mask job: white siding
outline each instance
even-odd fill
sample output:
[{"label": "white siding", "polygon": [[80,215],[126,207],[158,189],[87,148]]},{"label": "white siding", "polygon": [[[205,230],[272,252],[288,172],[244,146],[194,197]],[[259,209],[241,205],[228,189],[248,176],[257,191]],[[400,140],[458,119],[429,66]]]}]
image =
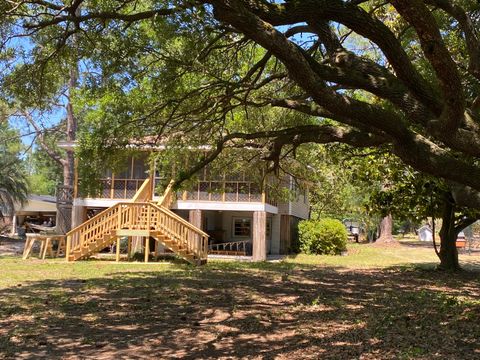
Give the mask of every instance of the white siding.
[{"label": "white siding", "polygon": [[[310,208],[308,196],[308,187],[306,190],[298,189],[296,199],[292,201],[284,202],[280,202],[278,205],[278,214],[285,215],[289,215],[297,217],[303,219],[307,219],[309,216],[309,212]],[[289,190],[293,191],[296,187],[294,180],[291,176],[288,182]]]}]

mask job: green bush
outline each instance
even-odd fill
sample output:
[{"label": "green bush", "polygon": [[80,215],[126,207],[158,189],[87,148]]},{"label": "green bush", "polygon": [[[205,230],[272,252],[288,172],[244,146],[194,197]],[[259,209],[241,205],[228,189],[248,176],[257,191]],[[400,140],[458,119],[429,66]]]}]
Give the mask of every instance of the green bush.
[{"label": "green bush", "polygon": [[304,220],[299,223],[299,238],[301,251],[307,254],[318,254],[337,255],[346,249],[348,235],[344,225],[338,220],[327,218],[319,220]]}]

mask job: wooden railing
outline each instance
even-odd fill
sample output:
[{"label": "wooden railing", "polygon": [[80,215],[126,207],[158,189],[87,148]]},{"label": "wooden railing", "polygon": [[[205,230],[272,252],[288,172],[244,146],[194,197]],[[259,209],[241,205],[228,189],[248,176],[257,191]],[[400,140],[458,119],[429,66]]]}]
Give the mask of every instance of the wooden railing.
[{"label": "wooden railing", "polygon": [[71,254],[74,260],[99,251],[114,242],[111,237],[116,235],[115,231],[124,230],[147,230],[150,236],[163,236],[177,248],[182,250],[178,254],[189,260],[206,260],[208,249],[208,235],[169,210],[161,206],[145,202],[121,202],[104,211],[67,233],[67,260]]},{"label": "wooden railing", "polygon": [[[173,179],[167,187],[157,203],[169,208],[174,201],[176,197],[181,200],[208,201],[235,202],[260,202],[272,205],[277,207],[277,201],[273,198],[268,190],[262,190],[257,183],[248,181],[199,181],[192,190],[180,192],[177,195],[173,190]],[[132,199],[145,184],[146,179],[121,179],[113,178],[111,179],[101,179],[101,192],[95,198],[126,200]],[[149,200],[153,195],[153,187],[156,185],[150,180],[149,190],[151,191]],[[147,201],[146,197],[145,199],[137,199],[140,201]]]},{"label": "wooden railing", "polygon": [[152,200],[153,189],[152,188],[152,182],[151,178],[147,178],[143,183],[141,187],[138,190],[132,199],[132,202],[146,202]]},{"label": "wooden railing", "polygon": [[84,251],[90,250],[90,246],[94,246],[96,244],[100,245],[100,239],[106,235],[111,234],[112,230],[116,229],[118,224],[118,217],[120,206],[121,205],[117,204],[114,206],[106,209],[80,225],[76,227],[67,233],[66,254],[67,260],[69,260],[69,256],[80,250],[83,256]]},{"label": "wooden railing", "polygon": [[252,243],[246,239],[245,241],[238,241],[222,243],[209,245],[208,254],[230,255],[236,255],[245,256],[250,250],[246,248]]},{"label": "wooden railing", "polygon": [[186,201],[190,200],[199,201],[241,202],[261,202],[270,204],[276,206],[276,201],[267,193],[260,188],[256,182],[244,181],[223,181],[200,181],[196,184],[196,188],[190,191],[185,191],[177,194],[178,199]]},{"label": "wooden railing", "polygon": [[173,203],[175,194],[174,195],[173,188],[175,181],[172,179],[167,187],[164,192],[164,193],[159,200],[157,204],[166,208],[170,208],[171,204]]},{"label": "wooden railing", "polygon": [[125,200],[130,199],[135,196],[135,195],[145,181],[145,179],[129,179],[115,178],[113,177],[108,179],[100,179],[100,192],[95,195],[85,195],[86,198],[91,198],[114,199],[118,199]]},{"label": "wooden railing", "polygon": [[156,226],[163,232],[171,236],[179,244],[185,246],[188,250],[193,252],[199,259],[206,260],[208,251],[208,241],[209,235],[187,221],[167,208],[149,203],[152,207],[158,211],[159,215],[155,220],[157,221]]}]

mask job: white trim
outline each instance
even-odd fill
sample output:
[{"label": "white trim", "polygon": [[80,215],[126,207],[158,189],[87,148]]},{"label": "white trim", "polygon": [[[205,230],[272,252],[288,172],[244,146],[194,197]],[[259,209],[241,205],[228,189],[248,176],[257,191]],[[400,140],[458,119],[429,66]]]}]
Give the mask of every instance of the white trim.
[{"label": "white trim", "polygon": [[274,214],[278,214],[278,208],[269,204],[267,204],[256,202],[225,202],[203,201],[188,201],[178,200],[172,204],[172,209],[185,210],[190,210],[197,209],[201,210],[234,211],[263,211]]},{"label": "white trim", "polygon": [[130,199],[103,199],[93,198],[95,199],[87,198],[76,198],[73,202],[74,207],[75,206],[80,206],[101,207],[110,207],[120,202],[130,202]]},{"label": "white trim", "polygon": [[[258,202],[228,202],[206,201],[188,201],[178,200],[172,204],[172,209],[183,210],[197,210],[236,211],[264,211],[271,214],[278,214],[278,208],[272,205]],[[74,206],[106,207],[112,206],[120,202],[130,202],[132,199],[113,199],[91,198],[76,198],[73,202]],[[153,201],[159,198],[156,196]]]}]

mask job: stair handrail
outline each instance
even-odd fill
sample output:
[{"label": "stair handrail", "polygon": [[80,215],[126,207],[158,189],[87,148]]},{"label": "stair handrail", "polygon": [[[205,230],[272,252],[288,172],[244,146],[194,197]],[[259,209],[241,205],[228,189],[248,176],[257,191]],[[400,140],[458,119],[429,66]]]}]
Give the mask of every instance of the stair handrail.
[{"label": "stair handrail", "polygon": [[116,207],[121,204],[129,204],[127,203],[118,203],[114,205],[103,210],[86,221],[74,228],[67,232],[65,236],[71,235],[78,230],[83,227],[85,227],[93,222],[102,216],[109,211],[113,210]]},{"label": "stair handrail", "polygon": [[146,179],[145,180],[134,196],[131,201],[134,202],[141,202],[149,200],[153,199],[152,198],[152,186],[151,181],[152,183],[151,177],[150,177]]},{"label": "stair handrail", "polygon": [[152,206],[157,210],[167,214],[175,219],[187,227],[191,230],[196,232],[200,235],[204,236],[205,237],[209,237],[209,235],[202,230],[200,229],[169,209],[163,206],[152,203],[148,203]]},{"label": "stair handrail", "polygon": [[[100,219],[105,216],[109,212],[114,211],[121,204],[118,203],[106,209],[105,209],[83,223],[72,229],[66,233],[66,247],[65,252],[66,256],[66,260],[69,261],[69,256],[74,250],[72,247],[72,239],[75,234],[81,235],[83,229],[87,229],[89,225]],[[78,248],[76,244],[75,249]],[[77,244],[80,245],[82,244]]]},{"label": "stair handrail", "polygon": [[[166,213],[177,220],[190,229],[198,233],[203,236],[209,237],[209,235],[183,218],[166,207],[149,202],[135,202],[135,205],[144,205],[151,206],[157,210]],[[69,231],[66,235],[72,235],[76,231],[82,227],[85,227],[99,218],[103,215],[108,211],[112,210],[116,207],[126,205],[132,205],[132,202],[118,202],[117,204],[104,210],[80,225],[73,229]]]},{"label": "stair handrail", "polygon": [[[100,217],[104,215],[106,212],[111,210],[121,204],[129,204],[125,202],[119,202],[114,205],[103,210],[91,218],[74,228],[65,234],[68,235],[72,235],[75,231],[84,226],[86,226]],[[136,201],[149,185],[151,180],[150,178],[147,178],[137,192],[131,202],[135,202],[139,203]],[[142,203],[146,203],[143,200]]]},{"label": "stair handrail", "polygon": [[169,183],[164,192],[157,203],[157,205],[164,206],[165,208],[169,208],[173,201],[173,187],[175,183],[176,182],[172,179]]},{"label": "stair handrail", "polygon": [[[178,233],[175,237],[181,242],[193,245],[192,249],[195,255],[201,259],[205,258],[208,252],[208,239],[209,235],[197,227],[187,221],[164,206],[158,205],[152,202],[118,202],[118,203],[104,210],[82,224],[69,231],[66,235],[67,236],[66,253],[67,261],[69,261],[69,256],[78,248],[84,246],[81,239],[88,234],[97,231],[96,227],[104,227],[103,230],[110,229],[121,228],[122,224],[122,213],[130,208],[139,207],[145,207],[153,209],[159,214],[155,216],[162,216],[161,213],[175,223],[177,223],[196,234],[200,240],[199,247],[190,242],[190,238],[184,236],[183,232]],[[150,215],[147,215],[147,221],[146,228],[150,230]],[[168,232],[168,227],[163,230]]]}]

